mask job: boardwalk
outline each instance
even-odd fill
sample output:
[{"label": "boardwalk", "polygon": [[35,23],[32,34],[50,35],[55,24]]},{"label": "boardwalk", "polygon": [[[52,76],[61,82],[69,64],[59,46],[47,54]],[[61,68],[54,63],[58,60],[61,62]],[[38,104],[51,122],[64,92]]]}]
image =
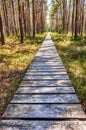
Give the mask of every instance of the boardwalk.
[{"label": "boardwalk", "polygon": [[19,88],[15,94],[12,100],[8,106],[4,114],[3,113],[3,118],[0,122],[0,130],[86,130],[86,117],[78,99],[75,93],[75,91],[71,83],[67,74],[64,66],[58,54],[52,41],[50,36],[47,36],[41,47],[36,55],[36,56],[33,62],[27,71],[21,83]]}]

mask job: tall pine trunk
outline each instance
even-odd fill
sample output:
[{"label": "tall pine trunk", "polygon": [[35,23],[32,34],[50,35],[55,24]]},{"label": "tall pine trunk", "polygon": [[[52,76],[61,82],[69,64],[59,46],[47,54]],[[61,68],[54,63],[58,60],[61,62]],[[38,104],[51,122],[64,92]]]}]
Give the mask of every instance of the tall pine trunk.
[{"label": "tall pine trunk", "polygon": [[24,31],[25,37],[26,35],[26,16],[25,7],[25,3],[23,2],[22,6],[23,18]]},{"label": "tall pine trunk", "polygon": [[35,0],[32,0],[32,4],[33,16],[33,39],[35,36]]},{"label": "tall pine trunk", "polygon": [[83,34],[84,22],[84,2],[86,1],[82,0],[81,1],[81,37]]},{"label": "tall pine trunk", "polygon": [[76,6],[75,19],[75,39],[78,35],[78,8],[79,0],[76,0]]},{"label": "tall pine trunk", "polygon": [[23,17],[22,4],[22,0],[18,0],[18,5],[19,15],[19,19],[20,31],[21,39],[21,43],[23,43],[24,39],[23,24]]},{"label": "tall pine trunk", "polygon": [[2,0],[1,3],[2,1],[2,5],[4,16],[5,26],[7,35],[9,36],[9,30],[8,17],[8,13],[6,4],[6,0]]},{"label": "tall pine trunk", "polygon": [[17,30],[15,17],[14,5],[14,1],[12,0],[11,1],[12,5],[13,17],[14,27],[15,33],[17,36]]},{"label": "tall pine trunk", "polygon": [[27,28],[28,36],[30,37],[31,26],[30,15],[30,5],[29,0],[27,0]]},{"label": "tall pine trunk", "polygon": [[0,32],[1,36],[0,39],[3,46],[5,43],[4,35],[3,31],[2,18],[0,13]]},{"label": "tall pine trunk", "polygon": [[67,29],[67,34],[70,30],[70,21],[71,9],[71,0],[69,2],[69,12],[68,16]]},{"label": "tall pine trunk", "polygon": [[67,31],[67,0],[63,0],[63,32],[66,33]]},{"label": "tall pine trunk", "polygon": [[72,18],[72,37],[74,35],[75,31],[75,0],[73,0],[73,5]]}]

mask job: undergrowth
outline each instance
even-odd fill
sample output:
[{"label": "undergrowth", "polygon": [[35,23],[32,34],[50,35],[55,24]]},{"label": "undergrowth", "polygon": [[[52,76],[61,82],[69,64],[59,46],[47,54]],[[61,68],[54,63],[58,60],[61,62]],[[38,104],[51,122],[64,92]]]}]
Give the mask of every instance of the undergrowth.
[{"label": "undergrowth", "polygon": [[46,32],[45,34],[35,35],[37,36],[33,39],[31,38],[29,39],[25,38],[25,41],[22,45],[19,41],[18,37],[11,36],[6,38],[6,45],[2,46],[0,44],[0,115],[2,115],[2,114],[6,108],[8,104],[12,98],[15,92],[18,88],[19,87],[19,83],[20,83],[28,67],[31,63],[34,58],[35,55],[37,51],[44,39],[46,35]]},{"label": "undergrowth", "polygon": [[86,39],[85,35],[84,37],[77,37],[75,40],[71,35],[67,35],[55,33],[51,33],[52,38],[55,43],[56,48],[60,55],[65,66],[72,83],[80,100],[85,111],[86,113]]}]

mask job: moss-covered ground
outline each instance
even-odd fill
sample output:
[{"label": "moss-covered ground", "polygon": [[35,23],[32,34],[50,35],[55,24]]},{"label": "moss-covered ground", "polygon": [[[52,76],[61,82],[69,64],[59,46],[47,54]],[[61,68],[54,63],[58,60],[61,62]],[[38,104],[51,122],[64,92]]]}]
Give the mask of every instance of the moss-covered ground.
[{"label": "moss-covered ground", "polygon": [[22,44],[20,43],[18,38],[13,36],[7,37],[6,38],[6,45],[2,46],[0,44],[0,115],[2,115],[8,104],[12,98],[15,92],[18,88],[21,81],[28,67],[31,63],[34,58],[35,55],[37,51],[44,39],[46,35],[46,32],[45,34],[35,35],[37,36],[33,39],[34,38],[27,39],[29,38],[25,38],[25,42]]},{"label": "moss-covered ground", "polygon": [[65,66],[72,83],[80,100],[85,111],[86,113],[86,36],[81,37],[77,37],[76,39],[70,35],[67,35],[55,33],[51,33],[52,38],[54,42],[58,52],[61,57],[63,62]]}]

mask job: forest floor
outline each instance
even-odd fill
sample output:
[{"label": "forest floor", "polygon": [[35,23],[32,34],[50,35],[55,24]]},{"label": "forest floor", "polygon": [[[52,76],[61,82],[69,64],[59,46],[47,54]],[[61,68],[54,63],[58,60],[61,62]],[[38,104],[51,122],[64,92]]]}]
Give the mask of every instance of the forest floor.
[{"label": "forest floor", "polygon": [[13,36],[10,36],[10,38],[7,37],[6,40],[6,45],[2,46],[0,46],[0,116],[2,115],[8,104],[12,98],[20,83],[28,67],[31,63],[34,58],[35,55],[37,51],[44,39],[46,35],[46,33],[44,34],[36,35],[36,37],[34,39],[32,38],[31,37],[29,41],[27,37],[22,45],[19,41],[19,39]]},{"label": "forest floor", "polygon": [[75,40],[72,36],[68,35],[64,35],[55,33],[51,33],[52,38],[54,42],[58,52],[61,57],[63,62],[65,66],[72,83],[81,102],[84,110],[86,114],[86,37],[79,37],[76,39]]}]

